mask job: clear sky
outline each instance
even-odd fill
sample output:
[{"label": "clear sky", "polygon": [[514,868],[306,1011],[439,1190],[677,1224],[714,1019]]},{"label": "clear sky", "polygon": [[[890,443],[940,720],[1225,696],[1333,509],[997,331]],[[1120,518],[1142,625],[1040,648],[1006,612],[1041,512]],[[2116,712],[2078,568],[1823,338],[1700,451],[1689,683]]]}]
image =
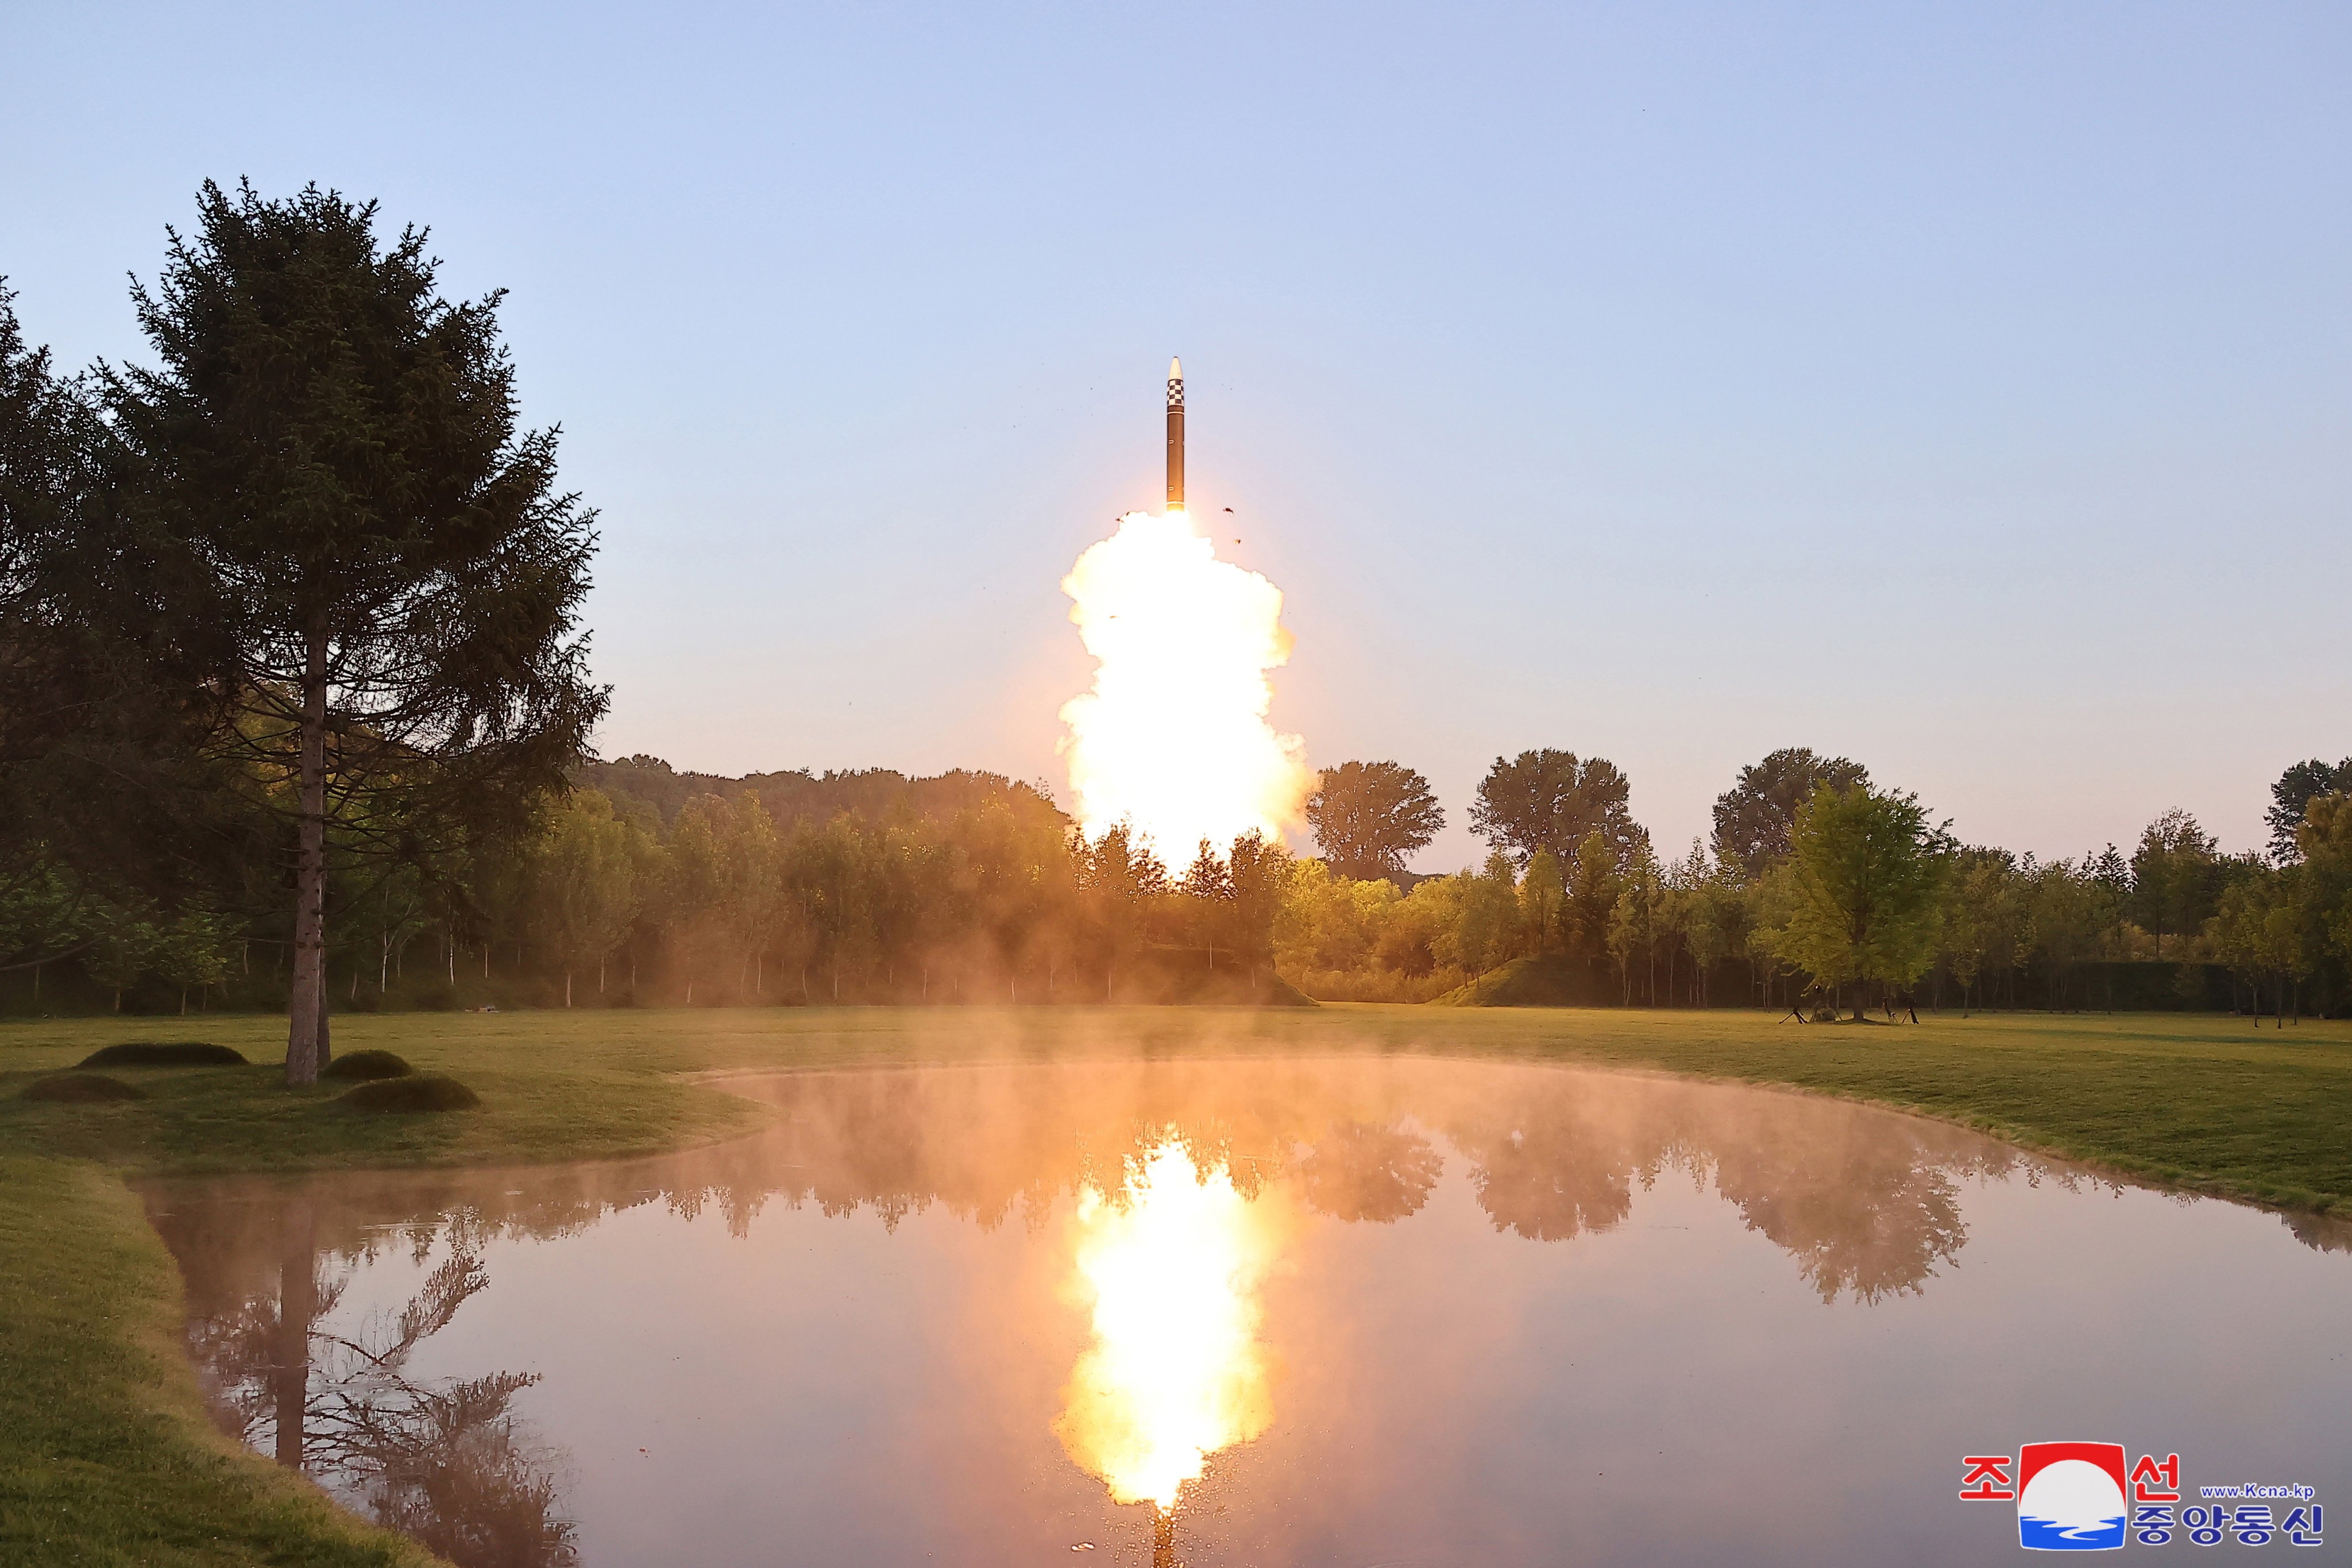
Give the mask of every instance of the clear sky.
[{"label": "clear sky", "polygon": [[1546,744],[1612,758],[1664,847],[1688,841],[1739,765],[1786,743],[1852,754],[1978,839],[2067,855],[2185,805],[2235,848],[2256,845],[2268,782],[2293,759],[2352,754],[2352,665],[2344,612],[2352,524],[2352,8],[2343,5],[1541,5],[129,6],[0,3],[0,258],[28,332],[69,363],[140,355],[124,275],[152,276],[201,178],[332,185],[431,228],[453,292],[502,288],[529,418],[564,426],[566,477],[602,511],[594,663],[618,689],[601,746],[710,770],[979,765],[1058,784],[1055,709],[1087,675],[1056,582],[1118,511],[1156,503],[1165,360],[1187,363],[1192,510],[1231,525],[1223,551],[1282,585],[1297,645],[1275,710],[1318,763],[1393,756],[1428,773],[1454,821],[1423,867],[1467,861],[1466,802],[1494,755]]}]

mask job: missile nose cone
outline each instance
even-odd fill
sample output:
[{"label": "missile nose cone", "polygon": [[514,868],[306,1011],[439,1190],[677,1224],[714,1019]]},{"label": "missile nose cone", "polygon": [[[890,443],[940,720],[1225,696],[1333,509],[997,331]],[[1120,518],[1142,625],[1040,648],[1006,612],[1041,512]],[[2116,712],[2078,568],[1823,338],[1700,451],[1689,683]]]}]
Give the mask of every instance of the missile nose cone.
[{"label": "missile nose cone", "polygon": [[1182,380],[1182,375],[1180,358],[1171,355],[1171,369],[1168,377],[1172,380]]}]

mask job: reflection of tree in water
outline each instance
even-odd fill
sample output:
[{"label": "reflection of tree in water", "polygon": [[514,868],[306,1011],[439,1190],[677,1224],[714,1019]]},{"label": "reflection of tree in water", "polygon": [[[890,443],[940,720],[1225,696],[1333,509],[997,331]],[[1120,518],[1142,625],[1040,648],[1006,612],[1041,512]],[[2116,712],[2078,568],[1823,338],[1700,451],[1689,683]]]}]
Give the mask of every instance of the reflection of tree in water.
[{"label": "reflection of tree in water", "polygon": [[1748,1226],[1787,1250],[1825,1303],[1848,1293],[1864,1302],[1919,1289],[1938,1263],[1953,1258],[1966,1239],[1954,1175],[2004,1169],[2010,1156],[1993,1144],[1885,1114],[1793,1096],[1564,1075],[1506,1103],[1480,1104],[1455,1117],[1448,1131],[1473,1165],[1473,1185],[1496,1227],[1534,1239],[1558,1240],[1613,1228],[1630,1215],[1633,1185],[1648,1186],[1667,1168],[1712,1178],[1717,1194],[1737,1208]]},{"label": "reflection of tree in water", "polygon": [[1424,1205],[1443,1170],[1443,1157],[1418,1132],[1350,1121],[1338,1123],[1310,1146],[1294,1169],[1306,1204],[1317,1212],[1342,1219],[1389,1223],[1415,1214]]},{"label": "reflection of tree in water", "polygon": [[1581,1099],[1539,1095],[1506,1109],[1508,1120],[1496,1121],[1492,1115],[1458,1119],[1451,1129],[1456,1147],[1471,1163],[1471,1184],[1496,1227],[1535,1240],[1561,1240],[1615,1227],[1631,1211],[1631,1182],[1654,1166],[1654,1152],[1630,1145],[1627,1132],[1607,1110]]},{"label": "reflection of tree in water", "polygon": [[1472,1190],[1496,1229],[1535,1240],[1559,1241],[1617,1227],[1631,1215],[1634,1191],[1670,1168],[1708,1177],[1750,1227],[1787,1250],[1824,1301],[1915,1290],[1965,1243],[1956,1177],[2006,1169],[2010,1152],[1974,1136],[1850,1105],[1751,1089],[1570,1071],[1421,1063],[1265,1063],[801,1075],[772,1089],[790,1119],[766,1164],[787,1202],[815,1201],[827,1214],[874,1211],[891,1224],[934,1203],[990,1226],[1018,1209],[1039,1219],[1059,1196],[1089,1184],[1109,1192],[1143,1152],[1173,1131],[1201,1168],[1225,1165],[1246,1194],[1265,1179],[1289,1178],[1310,1210],[1348,1221],[1391,1222],[1421,1211],[1444,1171],[1443,1155],[1415,1125],[1436,1126],[1463,1157]]},{"label": "reflection of tree in water", "polygon": [[2352,1218],[2291,1212],[2281,1215],[2283,1221],[2293,1235],[2305,1245],[2315,1250],[2326,1252],[2352,1252]]},{"label": "reflection of tree in water", "polygon": [[1738,1207],[1749,1226],[1787,1250],[1825,1303],[1846,1293],[1869,1303],[1893,1294],[1917,1293],[1938,1263],[1953,1258],[1966,1240],[1957,1187],[1945,1164],[1908,1138],[1877,1128],[1878,1136],[1819,1133],[1804,1140],[1767,1142],[1725,1139],[1714,1150],[1717,1190]]},{"label": "reflection of tree in water", "polygon": [[322,1326],[342,1298],[350,1275],[328,1279],[318,1242],[318,1205],[298,1197],[282,1210],[276,1293],[255,1293],[191,1322],[191,1347],[219,1391],[224,1413],[245,1440],[364,1504],[384,1526],[404,1531],[463,1568],[567,1568],[577,1562],[574,1525],[557,1513],[558,1489],[546,1460],[521,1440],[510,1407],[515,1395],[538,1381],[535,1374],[502,1372],[467,1380],[426,1382],[410,1376],[407,1364],[422,1342],[448,1325],[464,1303],[488,1286],[488,1273],[475,1252],[462,1246],[438,1266],[396,1314],[373,1316],[350,1336]]}]

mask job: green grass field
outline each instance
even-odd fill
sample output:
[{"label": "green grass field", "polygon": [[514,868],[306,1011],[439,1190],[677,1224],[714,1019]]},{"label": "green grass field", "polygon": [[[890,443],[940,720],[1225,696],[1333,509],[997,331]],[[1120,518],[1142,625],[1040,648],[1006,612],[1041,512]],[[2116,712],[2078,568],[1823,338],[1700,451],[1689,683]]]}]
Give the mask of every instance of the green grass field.
[{"label": "green grass field", "polygon": [[283,1019],[254,1016],[35,1021],[0,1025],[0,1560],[37,1563],[422,1563],[416,1549],[339,1514],[317,1492],[213,1431],[179,1347],[176,1271],[121,1179],[123,1174],[561,1160],[642,1154],[750,1130],[766,1112],[686,1075],[820,1066],[1156,1055],[1391,1052],[1545,1059],[1776,1083],[1906,1107],[2126,1174],[2305,1209],[2352,1215],[2352,1025],[2313,1022],[2282,1031],[2235,1019],[2177,1015],[1942,1016],[1919,1026],[1799,1026],[1752,1013],[1329,1006],[1312,1010],[1128,1009],[803,1009],[338,1016],[336,1048],[385,1047],[478,1089],[481,1110],[438,1117],[363,1117],[335,1104],[341,1085],[295,1093],[278,1086],[276,1068],[118,1069],[151,1098],[123,1104],[37,1104],[17,1098],[25,1085],[121,1039],[205,1039],[236,1046],[261,1065],[282,1052]]}]

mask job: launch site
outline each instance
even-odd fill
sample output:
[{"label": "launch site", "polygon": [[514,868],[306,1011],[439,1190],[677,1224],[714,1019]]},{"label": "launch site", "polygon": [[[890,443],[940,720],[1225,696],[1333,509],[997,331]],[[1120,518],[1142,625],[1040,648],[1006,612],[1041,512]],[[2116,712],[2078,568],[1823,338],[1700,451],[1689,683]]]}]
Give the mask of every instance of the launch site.
[{"label": "launch site", "polygon": [[0,26],[0,1564],[30,1568],[879,1568],[1075,1563],[1152,1568],[1969,1568],[2066,1551],[2345,1561],[2352,1499],[2352,663],[2339,631],[2352,530],[2352,12],[2328,5],[1092,7],[68,5],[24,0]]}]

